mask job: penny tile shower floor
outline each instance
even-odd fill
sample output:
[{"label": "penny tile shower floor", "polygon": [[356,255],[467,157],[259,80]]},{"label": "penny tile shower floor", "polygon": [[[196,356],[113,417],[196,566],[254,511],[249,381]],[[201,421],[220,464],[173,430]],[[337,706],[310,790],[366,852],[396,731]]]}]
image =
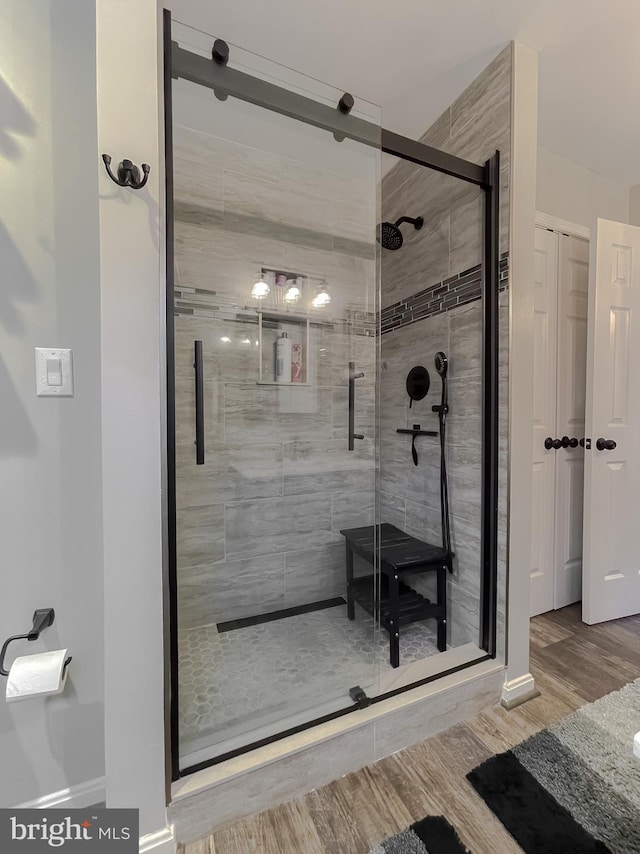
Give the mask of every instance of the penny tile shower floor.
[{"label": "penny tile shower floor", "polygon": [[[183,747],[210,734],[213,741],[222,741],[231,734],[250,731],[266,718],[274,718],[312,708],[325,701],[343,697],[349,704],[348,691],[352,686],[370,684],[374,671],[374,654],[378,656],[383,670],[390,669],[388,658],[389,644],[387,633],[380,630],[376,650],[372,649],[373,619],[357,606],[355,622],[346,618],[346,605],[219,633],[215,624],[179,632],[180,715],[180,736]],[[438,653],[433,628],[435,624],[431,622],[408,625],[401,634],[401,666]]]}]

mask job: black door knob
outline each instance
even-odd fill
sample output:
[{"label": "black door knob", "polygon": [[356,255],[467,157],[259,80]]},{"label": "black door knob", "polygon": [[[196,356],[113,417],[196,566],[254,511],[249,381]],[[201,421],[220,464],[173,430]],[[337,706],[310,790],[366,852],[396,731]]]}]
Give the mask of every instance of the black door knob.
[{"label": "black door knob", "polygon": [[599,451],[608,450],[613,450],[617,447],[617,443],[613,440],[610,439],[598,438],[596,442],[596,446]]},{"label": "black door knob", "polygon": [[570,438],[566,436],[563,436],[561,442],[563,448],[570,448],[568,447],[574,448],[578,446],[578,439],[574,437]]},{"label": "black door knob", "polygon": [[562,441],[558,439],[552,439],[551,437],[547,437],[544,442],[544,445],[547,450],[556,449],[556,450],[562,447]]},{"label": "black door knob", "polygon": [[588,450],[591,449],[591,439],[589,438],[581,438],[579,441],[580,446]]}]

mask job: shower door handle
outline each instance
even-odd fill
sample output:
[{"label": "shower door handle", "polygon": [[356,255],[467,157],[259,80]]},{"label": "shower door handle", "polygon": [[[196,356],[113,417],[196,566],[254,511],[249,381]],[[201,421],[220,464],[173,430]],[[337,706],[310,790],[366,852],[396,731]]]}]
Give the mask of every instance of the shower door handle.
[{"label": "shower door handle", "polygon": [[348,408],[348,451],[354,450],[354,439],[364,440],[364,435],[355,433],[355,380],[364,377],[364,373],[355,373],[355,362],[349,362]]},{"label": "shower door handle", "polygon": [[204,379],[202,349],[202,341],[197,339],[194,343],[194,353],[195,359],[194,363],[195,375],[195,406],[196,438],[195,442],[196,448],[196,465],[203,465],[205,461],[205,438],[204,415]]}]

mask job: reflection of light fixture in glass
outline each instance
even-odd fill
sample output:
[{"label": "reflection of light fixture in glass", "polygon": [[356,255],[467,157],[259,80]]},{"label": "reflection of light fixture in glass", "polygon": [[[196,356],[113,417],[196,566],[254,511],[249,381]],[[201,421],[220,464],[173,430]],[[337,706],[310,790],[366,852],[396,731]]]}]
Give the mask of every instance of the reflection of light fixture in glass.
[{"label": "reflection of light fixture in glass", "polygon": [[229,343],[231,339],[228,336],[224,335],[226,336],[222,336],[220,340],[224,343]]},{"label": "reflection of light fixture in glass", "polygon": [[245,337],[242,343],[251,345],[251,340],[247,337]]},{"label": "reflection of light fixture in glass", "polygon": [[297,303],[300,298],[301,294],[301,290],[297,285],[296,280],[288,280],[292,283],[287,287],[286,293],[285,291],[284,299],[287,303],[292,304]]},{"label": "reflection of light fixture in glass", "polygon": [[329,293],[325,282],[321,282],[316,289],[315,294],[312,299],[312,306],[316,308],[321,308],[326,306],[331,302],[331,297]]},{"label": "reflection of light fixture in glass", "polygon": [[267,278],[263,271],[260,271],[259,278],[253,286],[251,292],[251,297],[255,299],[263,299],[270,293],[270,286],[266,279]]}]

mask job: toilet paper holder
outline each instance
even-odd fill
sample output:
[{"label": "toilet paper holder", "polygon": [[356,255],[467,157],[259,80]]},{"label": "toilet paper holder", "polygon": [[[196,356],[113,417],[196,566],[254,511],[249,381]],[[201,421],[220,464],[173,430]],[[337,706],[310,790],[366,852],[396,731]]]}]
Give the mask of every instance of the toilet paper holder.
[{"label": "toilet paper holder", "polygon": [[[13,641],[25,639],[29,641],[33,641],[38,639],[42,631],[53,624],[55,617],[55,613],[53,608],[37,609],[33,616],[33,625],[29,632],[25,634],[15,635],[8,638],[4,643],[0,652],[0,675],[8,676],[10,672],[5,669],[4,664],[5,657],[8,647]],[[71,662],[71,656],[65,662],[65,668]]]}]

